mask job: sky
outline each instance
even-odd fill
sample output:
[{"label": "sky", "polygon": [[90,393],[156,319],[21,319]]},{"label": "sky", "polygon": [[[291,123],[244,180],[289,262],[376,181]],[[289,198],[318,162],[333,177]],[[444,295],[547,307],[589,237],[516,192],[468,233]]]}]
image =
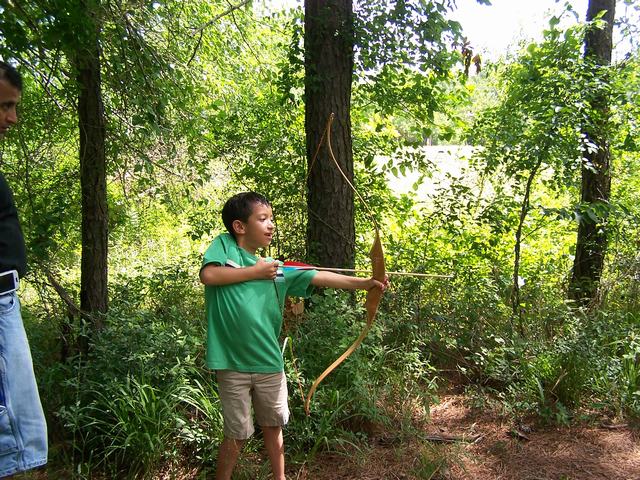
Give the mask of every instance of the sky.
[{"label": "sky", "polygon": [[578,17],[568,13],[563,14],[564,25],[574,24],[585,19],[586,15],[588,0],[491,0],[491,5],[481,5],[475,0],[456,0],[457,9],[450,16],[460,22],[464,32],[474,51],[480,53],[483,58],[494,60],[509,51],[514,52],[520,39],[541,41],[543,30],[548,27],[549,19],[554,15],[560,15],[564,10],[564,4],[569,3]]},{"label": "sky", "polygon": [[[542,40],[542,32],[548,25],[549,19],[554,15],[561,15],[565,10],[565,4],[570,4],[575,14],[564,12],[560,26],[565,27],[585,20],[589,0],[490,0],[491,5],[481,5],[475,0],[455,0],[456,8],[449,16],[460,22],[464,33],[471,43],[474,52],[480,53],[484,60],[495,60],[508,52],[516,53],[519,40]],[[262,0],[266,9],[271,10],[302,5],[303,0]],[[629,48],[622,44],[614,51],[614,59],[622,57]],[[622,14],[624,8],[621,1],[617,3],[616,10],[616,19]],[[614,44],[618,41],[614,32]],[[355,3],[367,0],[354,0]]]}]

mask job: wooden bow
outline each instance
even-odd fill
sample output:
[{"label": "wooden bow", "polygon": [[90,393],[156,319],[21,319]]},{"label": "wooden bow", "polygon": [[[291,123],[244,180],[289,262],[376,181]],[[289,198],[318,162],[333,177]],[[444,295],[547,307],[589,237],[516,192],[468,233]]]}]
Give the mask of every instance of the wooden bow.
[{"label": "wooden bow", "polygon": [[[329,118],[328,122],[317,149],[311,163],[310,170],[313,166],[316,157],[324,139],[326,139],[329,155],[345,180],[368,211],[369,215],[373,222],[375,229],[375,239],[369,254],[372,264],[372,277],[382,283],[385,279],[386,275],[383,249],[381,244],[378,225],[368,205],[348,178],[340,166],[333,152],[330,139],[332,122],[336,116],[332,113]],[[310,413],[310,405],[311,399],[320,383],[336,368],[357,349],[367,335],[374,321],[382,295],[382,290],[378,288],[374,287],[367,292],[365,303],[365,307],[367,314],[366,324],[357,339],[349,346],[345,352],[341,355],[328,367],[324,371],[313,383],[305,400],[305,411],[308,416]]]}]

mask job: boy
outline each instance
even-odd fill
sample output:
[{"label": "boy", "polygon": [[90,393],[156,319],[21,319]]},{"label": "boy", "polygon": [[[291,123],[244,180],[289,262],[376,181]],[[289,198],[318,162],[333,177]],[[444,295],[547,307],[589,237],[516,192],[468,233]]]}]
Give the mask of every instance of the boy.
[{"label": "boy", "polygon": [[224,421],[224,440],[220,447],[216,473],[216,480],[230,480],[241,448],[254,431],[251,415],[251,405],[263,433],[265,445],[275,480],[285,480],[284,452],[282,428],[288,421],[287,388],[279,340],[284,302],[287,295],[309,297],[314,286],[355,290],[376,288],[385,289],[389,281],[382,283],[372,278],[357,278],[324,271],[306,270],[282,271],[276,261],[256,257],[256,251],[271,244],[275,227],[270,203],[265,197],[254,192],[244,192],[231,197],[225,204],[222,211],[223,222],[228,232],[220,235],[212,242],[205,254],[199,278],[205,286],[206,313],[208,322],[207,349],[207,366],[216,371]]}]

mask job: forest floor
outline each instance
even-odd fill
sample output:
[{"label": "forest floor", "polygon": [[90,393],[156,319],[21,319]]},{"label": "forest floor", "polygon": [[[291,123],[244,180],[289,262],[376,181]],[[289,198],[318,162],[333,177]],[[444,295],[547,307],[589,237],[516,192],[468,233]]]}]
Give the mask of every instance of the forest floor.
[{"label": "forest floor", "polygon": [[452,394],[441,397],[439,404],[432,406],[429,421],[424,424],[423,431],[413,439],[394,437],[394,433],[381,431],[373,436],[370,447],[340,454],[319,454],[311,465],[305,465],[289,472],[289,478],[299,480],[336,480],[349,479],[372,480],[420,479],[443,480],[640,480],[640,428],[624,424],[605,421],[586,422],[568,427],[548,426],[522,422],[517,424],[491,407],[473,408],[464,396]]},{"label": "forest floor", "polygon": [[[310,463],[296,464],[293,460],[287,465],[288,480],[640,480],[640,425],[632,425],[605,419],[574,420],[571,426],[564,427],[545,425],[534,420],[514,422],[511,416],[503,414],[497,405],[486,402],[481,405],[462,394],[451,393],[441,395],[437,404],[431,406],[428,416],[416,413],[413,428],[392,430],[370,425],[366,427],[369,443],[347,446],[340,452],[319,452]],[[264,454],[242,454],[235,479],[268,479],[268,463]],[[213,472],[196,466],[189,468],[182,463],[153,476],[153,480],[205,480],[214,478]],[[15,477],[21,480],[56,480],[71,477],[49,467]],[[111,480],[101,476],[95,479]]]}]

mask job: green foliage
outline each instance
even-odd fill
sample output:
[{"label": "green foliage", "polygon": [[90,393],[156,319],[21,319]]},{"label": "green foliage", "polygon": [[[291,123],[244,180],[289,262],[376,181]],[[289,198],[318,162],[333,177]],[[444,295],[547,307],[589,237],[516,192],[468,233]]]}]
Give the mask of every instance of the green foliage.
[{"label": "green foliage", "polygon": [[[636,355],[633,346],[629,352],[614,352],[601,346],[609,341],[603,331],[615,338],[615,345],[628,345],[629,323],[625,319],[620,330],[603,327],[603,315],[618,318],[626,313],[637,314],[637,257],[634,241],[638,215],[627,188],[637,180],[636,155],[632,152],[620,154],[618,194],[607,211],[613,224],[621,229],[613,240],[609,279],[603,279],[604,295],[609,307],[603,311],[586,313],[572,310],[564,301],[565,282],[572,260],[572,224],[578,213],[567,198],[574,193],[575,173],[580,163],[580,128],[587,115],[575,85],[584,85],[584,91],[595,92],[602,87],[590,65],[581,62],[581,28],[562,33],[550,29],[543,44],[531,46],[517,59],[498,68],[501,80],[499,102],[482,110],[470,131],[470,141],[484,143],[473,164],[457,178],[449,177],[426,203],[407,197],[395,202],[386,247],[393,253],[391,270],[424,269],[435,273],[454,272],[454,279],[443,284],[425,285],[403,284],[399,292],[393,294],[391,310],[411,312],[411,322],[425,322],[417,330],[433,352],[432,361],[439,366],[459,369],[466,381],[497,396],[515,412],[532,410],[551,421],[566,424],[585,403],[621,415],[637,415],[637,408],[625,385],[635,392]],[[511,250],[525,178],[538,163],[548,169],[535,181],[525,219],[520,274],[524,283],[520,304],[526,341],[513,336],[513,321],[507,307],[512,290]],[[623,133],[612,137],[623,144],[628,126],[634,124],[633,115],[620,123]],[[636,111],[627,100],[612,105],[614,111]],[[595,211],[583,211],[587,215],[601,215]]]},{"label": "green foliage", "polygon": [[88,441],[82,447],[89,452],[101,451],[100,460],[95,466],[103,467],[112,474],[119,474],[118,470],[126,468],[131,476],[150,468],[161,460],[163,456],[171,452],[170,442],[173,436],[175,412],[177,404],[174,399],[174,393],[166,388],[159,390],[141,381],[127,377],[123,384],[111,385],[97,385],[97,390],[89,390],[84,393],[94,398],[80,413],[80,424],[86,432]]},{"label": "green foliage", "polygon": [[589,333],[598,338],[598,349],[601,353],[601,357],[595,365],[597,374],[593,376],[594,382],[594,389],[597,394],[596,400],[601,407],[613,409],[615,414],[620,416],[629,415],[637,417],[640,413],[640,385],[638,377],[638,368],[640,357],[638,346],[637,329],[640,322],[637,314],[609,313],[604,312],[600,314]]},{"label": "green foliage", "polygon": [[460,40],[460,25],[445,18],[452,4],[449,0],[422,2],[386,2],[376,1],[360,4],[356,11],[357,74],[363,81],[363,87],[377,104],[381,112],[389,113],[401,109],[408,109],[417,119],[432,116],[434,111],[439,111],[438,101],[440,97],[441,81],[447,77],[451,68],[461,57],[450,51],[451,45]]},{"label": "green foliage", "polygon": [[567,309],[564,314],[563,328],[549,341],[542,340],[516,343],[503,340],[482,348],[473,358],[476,366],[482,370],[482,384],[500,398],[515,415],[530,411],[536,412],[544,419],[553,423],[568,424],[582,407],[594,408],[602,414],[638,417],[638,385],[637,368],[639,356],[634,332],[637,327],[637,317],[600,313],[596,315],[577,316]]},{"label": "green foliage", "polygon": [[[174,308],[174,298],[167,289],[166,278],[176,283],[175,277],[165,276],[162,282],[146,281],[144,290],[135,290],[135,282],[125,291],[119,292],[122,302],[113,302],[105,327],[96,338],[89,359],[78,359],[53,367],[45,380],[52,384],[44,387],[54,392],[53,385],[58,384],[58,394],[46,397],[48,411],[55,411],[64,436],[70,437],[72,450],[67,452],[73,464],[84,465],[90,470],[97,468],[118,476],[128,474],[131,478],[179,461],[185,449],[192,451],[196,458],[209,460],[221,435],[222,420],[211,374],[202,369],[204,329],[201,322],[184,314],[190,309],[185,304],[180,308]],[[185,298],[202,309],[200,296],[194,292]],[[147,310],[144,306],[147,296],[155,299],[149,304],[155,311]],[[183,295],[188,288],[181,286]]]},{"label": "green foliage", "polygon": [[[454,66],[457,56],[444,48],[459,28],[445,19],[448,2],[396,2],[390,11],[373,1],[358,11],[359,68],[352,109],[356,182],[382,226],[388,269],[454,275],[449,280],[393,277],[372,330],[359,349],[321,384],[312,402],[312,417],[305,417],[297,380],[306,392],[317,375],[351,344],[365,324],[360,296],[328,291],[311,299],[303,323],[286,328],[293,348],[285,358],[293,419],[285,432],[288,456],[303,463],[323,449],[361,448],[378,429],[398,426],[411,434],[417,412],[426,415],[440,385],[452,377],[480,395],[478,401],[499,401],[512,416],[533,412],[551,423],[569,423],[583,410],[622,417],[640,417],[640,261],[638,257],[640,166],[637,146],[639,109],[637,56],[632,56],[610,74],[610,86],[599,85],[591,65],[581,60],[581,28],[560,32],[553,24],[542,43],[530,46],[517,57],[494,66],[461,90]],[[145,478],[172,464],[211,468],[223,431],[214,375],[204,369],[203,298],[197,275],[203,249],[222,228],[219,211],[227,196],[239,190],[259,189],[273,200],[279,235],[268,255],[304,259],[306,148],[304,144],[302,21],[300,10],[267,16],[246,8],[207,24],[227,7],[209,2],[155,2],[131,6],[109,3],[100,12],[103,28],[105,108],[109,112],[110,312],[88,358],[58,361],[64,342],[83,333],[47,284],[39,264],[52,269],[73,300],[77,298],[80,200],[77,184],[77,128],[72,99],[76,92],[61,45],[70,40],[57,14],[47,20],[42,4],[28,6],[46,34],[37,40],[11,9],[2,10],[2,54],[6,57],[6,39],[12,40],[26,77],[21,126],[3,143],[3,169],[15,189],[29,246],[32,271],[24,298],[25,318],[52,436],[54,462],[72,478]],[[583,138],[578,130],[588,114],[579,94],[607,88],[612,97],[613,192],[608,212],[612,229],[601,305],[595,311],[577,310],[564,301],[577,214],[601,216],[603,212],[573,208]],[[511,311],[513,238],[527,176],[540,163],[524,223],[521,265],[524,337],[515,336]],[[437,165],[419,148],[428,137],[441,141],[466,134],[470,143],[485,147],[458,175],[438,176]],[[400,176],[418,168],[417,184],[433,184],[429,196],[396,195],[388,189],[385,174]],[[371,221],[360,208],[356,214],[357,265],[366,267]],[[439,452],[425,452],[414,474],[431,477],[446,464]],[[45,56],[36,60],[24,48],[42,43]],[[396,48],[415,27],[419,34],[406,49]],[[252,466],[243,467],[244,479],[267,475]],[[471,110],[474,124],[467,132],[456,131]],[[251,452],[260,448],[258,439],[247,446]],[[391,158],[380,170],[380,155]]]},{"label": "green foliage", "polygon": [[515,62],[506,64],[503,71],[498,72],[498,77],[501,81],[499,103],[485,110],[470,130],[470,140],[485,147],[477,157],[481,162],[479,166],[488,172],[502,171],[520,189],[528,171],[539,165],[544,169],[553,168],[553,174],[548,184],[561,188],[571,186],[575,175],[580,166],[580,130],[592,112],[586,110],[584,92],[592,88],[590,73],[581,62],[581,48],[584,29],[580,27],[570,29],[563,33],[553,28],[545,32],[545,40],[540,44],[530,44]]},{"label": "green foliage", "polygon": [[[419,337],[403,337],[402,347],[391,343],[399,338],[397,331],[402,322],[398,317],[394,321],[382,314],[377,319],[362,345],[321,383],[311,402],[311,416],[303,419],[303,400],[297,393],[298,387],[292,382],[290,390],[290,402],[294,420],[287,430],[294,453],[298,456],[304,452],[312,456],[320,449],[338,449],[343,442],[360,442],[372,433],[373,426],[388,424],[391,420],[407,422],[409,413],[399,408],[434,388],[435,384],[431,381],[434,374]],[[298,359],[300,379],[304,392],[308,391],[312,381],[356,339],[364,326],[364,312],[360,306],[354,306],[350,295],[328,291],[325,295],[313,297],[313,307],[305,320],[291,336]],[[290,377],[296,374],[289,370]]]}]

